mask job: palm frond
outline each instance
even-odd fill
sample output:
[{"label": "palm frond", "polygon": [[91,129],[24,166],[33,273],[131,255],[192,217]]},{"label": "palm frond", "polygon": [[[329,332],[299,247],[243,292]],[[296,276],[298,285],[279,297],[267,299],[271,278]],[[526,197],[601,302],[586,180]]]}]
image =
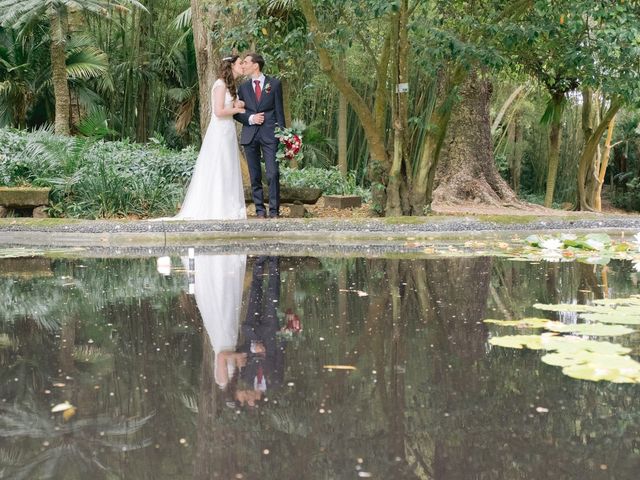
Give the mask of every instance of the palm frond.
[{"label": "palm frond", "polygon": [[191,6],[181,13],[176,17],[173,23],[176,29],[181,30],[187,28],[191,28],[192,21],[192,17]]},{"label": "palm frond", "polygon": [[79,133],[87,137],[98,138],[103,138],[109,136],[114,136],[118,133],[109,127],[108,114],[107,110],[101,106],[100,107],[96,107],[85,117],[77,124],[76,128],[78,129]]}]

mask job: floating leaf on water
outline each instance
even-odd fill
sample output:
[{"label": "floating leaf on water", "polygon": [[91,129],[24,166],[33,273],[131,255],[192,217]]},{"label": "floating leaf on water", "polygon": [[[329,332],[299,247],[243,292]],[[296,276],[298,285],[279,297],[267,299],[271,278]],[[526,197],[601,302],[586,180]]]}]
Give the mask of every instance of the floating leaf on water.
[{"label": "floating leaf on water", "polygon": [[503,326],[512,326],[524,328],[544,328],[551,321],[543,318],[526,318],[521,320],[502,320],[488,319],[484,320],[485,323],[489,323],[498,325]]},{"label": "floating leaf on water", "polygon": [[542,349],[542,335],[510,335],[508,336],[499,336],[490,338],[489,343],[495,346],[499,346],[509,348],[521,349],[525,347],[535,350]]},{"label": "floating leaf on water", "polygon": [[627,306],[640,306],[640,297],[636,296],[630,296],[632,297],[625,298],[603,299],[599,299],[593,300],[593,303],[597,305],[610,306],[626,305]]},{"label": "floating leaf on water", "polygon": [[590,340],[575,336],[542,336],[542,347],[546,350],[554,350],[563,353],[576,353],[585,351],[595,353],[615,355],[623,355],[628,353],[632,350],[619,344],[603,341]]},{"label": "floating leaf on water", "polygon": [[545,329],[560,333],[573,333],[591,336],[617,336],[629,334],[634,332],[634,330],[620,325],[605,325],[597,323],[595,324],[565,324],[561,322],[553,322],[549,321],[544,327]]},{"label": "floating leaf on water", "polygon": [[537,235],[531,235],[527,237],[526,237],[525,241],[530,245],[538,247],[543,239],[544,238]]},{"label": "floating leaf on water", "polygon": [[593,381],[607,380],[616,383],[636,383],[640,382],[640,364],[628,356],[616,355],[606,355],[592,354],[585,362],[573,364],[563,368],[563,373],[574,378]]},{"label": "floating leaf on water", "polygon": [[553,353],[548,353],[541,357],[541,361],[549,365],[554,366],[563,367],[576,364],[576,354],[569,354],[565,353],[551,352]]},{"label": "floating leaf on water", "polygon": [[613,311],[606,314],[602,313],[583,313],[579,316],[585,320],[603,323],[631,325],[640,325],[640,315],[626,312]]},{"label": "floating leaf on water", "polygon": [[603,244],[606,245],[610,245],[611,243],[611,239],[609,235],[605,233],[590,233],[585,236],[588,242],[590,240],[594,242],[598,242]]},{"label": "floating leaf on water", "polygon": [[613,311],[611,308],[603,306],[595,305],[567,304],[545,304],[537,303],[532,306],[537,309],[546,311],[563,312],[596,312],[609,313]]}]

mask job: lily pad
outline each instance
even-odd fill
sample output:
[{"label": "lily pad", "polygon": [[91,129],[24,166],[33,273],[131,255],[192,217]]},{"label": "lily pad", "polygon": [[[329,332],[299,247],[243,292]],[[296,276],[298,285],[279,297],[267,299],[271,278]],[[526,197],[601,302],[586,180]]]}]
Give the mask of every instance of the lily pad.
[{"label": "lily pad", "polygon": [[490,338],[489,343],[495,346],[499,346],[509,348],[522,349],[526,347],[533,350],[537,350],[542,349],[542,339],[541,335],[510,335],[506,336],[499,336]]},{"label": "lily pad", "polygon": [[522,328],[530,328],[534,329],[543,328],[550,331],[560,333],[573,333],[592,336],[616,336],[629,334],[635,331],[629,328],[618,325],[604,325],[600,323],[590,324],[567,324],[542,318],[526,318],[521,320],[500,320],[488,319],[483,322],[494,324],[501,326],[510,326]]},{"label": "lily pad", "polygon": [[537,309],[546,311],[563,312],[594,312],[609,313],[613,311],[610,307],[598,305],[565,304],[545,304],[537,303],[532,306]]},{"label": "lily pad", "polygon": [[636,315],[632,315],[623,313],[619,313],[615,312],[615,313],[604,314],[600,313],[587,313],[579,315],[585,320],[611,324],[636,325],[640,325],[640,316]]},{"label": "lily pad", "polygon": [[614,355],[623,355],[629,353],[631,349],[616,343],[601,341],[590,340],[575,336],[543,336],[541,343],[543,349],[548,350],[553,350],[565,353],[577,353],[587,351],[587,352]]},{"label": "lily pad", "polygon": [[597,305],[610,306],[626,305],[629,306],[640,306],[640,296],[633,296],[626,298],[603,299],[599,299],[593,300],[593,303]]},{"label": "lily pad", "polygon": [[502,326],[512,326],[524,328],[544,328],[551,321],[544,318],[526,318],[519,320],[503,320],[487,319],[483,321],[486,323],[494,324]]},{"label": "lily pad", "polygon": [[591,356],[583,363],[578,363],[563,367],[563,373],[573,378],[594,381],[599,381],[604,380],[616,383],[636,383],[640,382],[640,363],[639,363],[627,356],[615,355],[596,355]]},{"label": "lily pad", "polygon": [[571,333],[592,336],[618,336],[633,333],[635,330],[619,325],[605,325],[600,323],[588,324],[566,324],[559,322],[548,321],[544,328],[551,331],[561,333]]}]

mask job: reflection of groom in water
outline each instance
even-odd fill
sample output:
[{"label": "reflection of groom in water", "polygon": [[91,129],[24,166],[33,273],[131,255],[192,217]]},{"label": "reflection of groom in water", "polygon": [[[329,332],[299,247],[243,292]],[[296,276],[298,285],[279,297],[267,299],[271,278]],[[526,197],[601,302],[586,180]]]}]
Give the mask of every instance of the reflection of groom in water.
[{"label": "reflection of groom in water", "polygon": [[[284,374],[284,348],[277,336],[279,328],[279,320],[277,314],[280,296],[280,281],[279,258],[262,256],[257,258],[253,266],[252,280],[246,319],[242,326],[242,331],[244,342],[240,350],[248,354],[247,364],[242,370],[240,375],[244,383],[253,388],[254,392],[263,394],[268,389],[273,389],[282,385]],[[264,283],[265,269],[268,275],[266,290]]]}]

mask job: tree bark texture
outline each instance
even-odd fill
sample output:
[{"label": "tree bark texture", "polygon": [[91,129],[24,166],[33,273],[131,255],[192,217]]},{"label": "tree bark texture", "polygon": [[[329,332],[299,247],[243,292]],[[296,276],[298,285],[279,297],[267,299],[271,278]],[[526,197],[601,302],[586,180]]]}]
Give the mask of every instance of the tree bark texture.
[{"label": "tree bark texture", "polygon": [[211,88],[215,80],[215,69],[219,55],[218,50],[214,45],[209,30],[209,26],[212,22],[210,10],[206,7],[212,2],[205,0],[191,0],[192,24],[198,76],[199,92],[199,100],[200,128],[202,137],[204,137],[209,123],[211,112]]},{"label": "tree bark texture", "polygon": [[50,55],[51,59],[52,79],[55,101],[55,116],[54,125],[55,133],[59,135],[69,135],[70,131],[70,106],[71,102],[66,67],[66,53],[65,49],[67,41],[67,16],[62,10],[54,9],[49,14],[51,37]]},{"label": "tree bark texture", "polygon": [[436,173],[436,186],[433,197],[435,202],[444,203],[460,203],[468,201],[496,206],[519,203],[514,193],[500,176],[495,166],[493,156],[493,144],[490,131],[489,104],[492,90],[490,82],[480,76],[477,70],[470,74],[461,86],[460,93],[461,101],[453,108],[439,164]]}]

